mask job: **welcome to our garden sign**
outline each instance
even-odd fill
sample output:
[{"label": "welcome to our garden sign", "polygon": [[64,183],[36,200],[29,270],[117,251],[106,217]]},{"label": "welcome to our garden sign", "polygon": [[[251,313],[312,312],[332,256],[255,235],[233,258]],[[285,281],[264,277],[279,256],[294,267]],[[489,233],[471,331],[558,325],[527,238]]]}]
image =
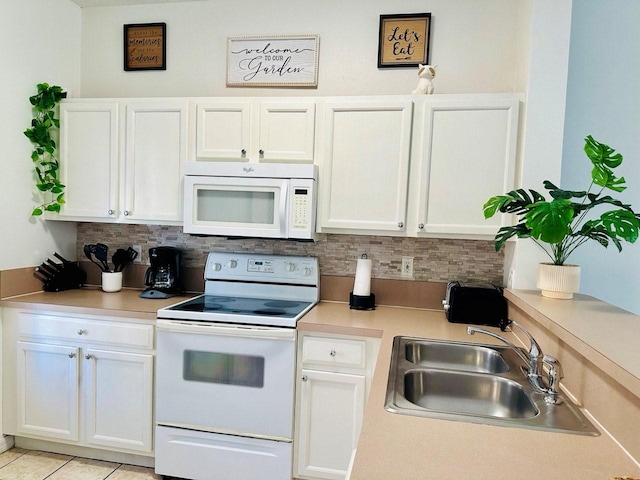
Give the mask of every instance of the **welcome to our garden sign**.
[{"label": "welcome to our garden sign", "polygon": [[258,36],[228,37],[227,50],[227,86],[288,86],[317,87],[319,35],[280,36]]}]

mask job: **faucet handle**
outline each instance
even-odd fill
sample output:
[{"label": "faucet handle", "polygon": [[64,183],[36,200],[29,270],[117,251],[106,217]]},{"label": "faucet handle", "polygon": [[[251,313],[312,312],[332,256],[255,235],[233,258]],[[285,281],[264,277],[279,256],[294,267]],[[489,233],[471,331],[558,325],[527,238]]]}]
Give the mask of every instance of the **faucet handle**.
[{"label": "faucet handle", "polygon": [[545,402],[553,404],[558,403],[558,390],[561,379],[564,378],[563,369],[556,357],[546,354],[543,357],[543,361],[548,367],[548,388],[547,395],[545,398]]}]

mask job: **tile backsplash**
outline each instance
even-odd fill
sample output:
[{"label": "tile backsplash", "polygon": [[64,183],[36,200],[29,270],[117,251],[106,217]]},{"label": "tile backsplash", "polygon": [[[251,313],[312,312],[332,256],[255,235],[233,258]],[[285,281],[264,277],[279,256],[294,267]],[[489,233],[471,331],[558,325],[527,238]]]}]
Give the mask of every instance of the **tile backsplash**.
[{"label": "tile backsplash", "polygon": [[[150,247],[165,245],[183,249],[183,258],[185,267],[203,267],[209,251],[251,252],[270,254],[286,254],[318,257],[322,276],[355,276],[356,260],[365,252],[372,261],[372,277],[378,279],[407,280],[434,282],[446,282],[450,280],[479,281],[502,284],[504,258],[502,252],[496,253],[492,241],[348,235],[319,234],[316,242],[304,242],[280,240],[193,236],[182,232],[182,228],[177,226],[137,225],[87,223],[79,223],[77,237],[77,259],[84,259],[83,244],[106,243],[112,252],[119,248],[126,248],[131,245],[142,246],[142,263],[148,264],[148,251]],[[414,275],[411,280],[401,276],[401,262],[403,256],[414,257]]]}]

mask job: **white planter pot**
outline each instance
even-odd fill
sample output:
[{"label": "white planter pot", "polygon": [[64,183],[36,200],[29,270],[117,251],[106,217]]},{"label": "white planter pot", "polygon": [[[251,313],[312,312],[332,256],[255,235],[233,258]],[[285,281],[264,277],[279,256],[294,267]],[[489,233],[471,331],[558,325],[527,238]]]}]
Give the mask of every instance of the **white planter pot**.
[{"label": "white planter pot", "polygon": [[578,292],[580,284],[580,266],[576,265],[557,265],[545,263],[540,263],[538,268],[537,287],[541,290],[541,294],[546,297],[560,299],[572,299],[574,293]]}]

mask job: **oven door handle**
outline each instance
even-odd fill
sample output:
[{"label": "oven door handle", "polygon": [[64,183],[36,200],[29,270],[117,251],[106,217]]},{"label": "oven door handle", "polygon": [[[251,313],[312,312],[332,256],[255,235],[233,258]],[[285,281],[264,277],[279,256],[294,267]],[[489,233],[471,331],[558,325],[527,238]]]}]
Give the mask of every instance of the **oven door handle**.
[{"label": "oven door handle", "polygon": [[175,320],[165,320],[157,319],[156,324],[157,330],[162,331],[184,333],[191,333],[217,335],[232,336],[250,338],[257,338],[286,340],[295,341],[296,331],[294,328],[279,328],[241,325],[223,324],[207,322],[195,322]]}]

